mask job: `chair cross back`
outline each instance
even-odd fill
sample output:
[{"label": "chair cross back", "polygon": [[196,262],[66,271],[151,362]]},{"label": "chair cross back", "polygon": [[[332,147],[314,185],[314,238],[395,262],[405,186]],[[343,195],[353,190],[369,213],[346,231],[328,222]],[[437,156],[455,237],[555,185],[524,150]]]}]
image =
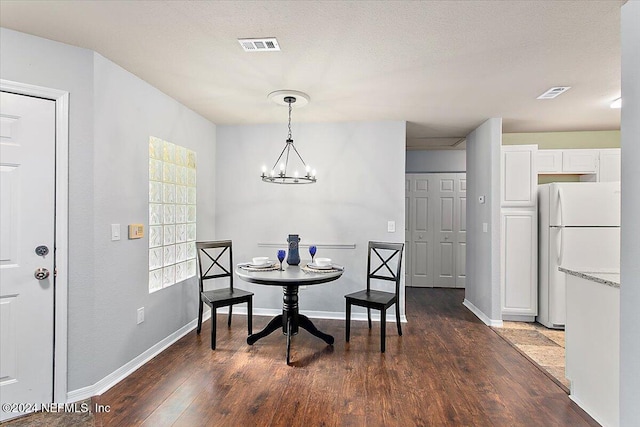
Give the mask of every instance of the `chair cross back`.
[{"label": "chair cross back", "polygon": [[[377,250],[376,247],[371,247],[372,251],[375,253],[382,263],[380,266],[373,271],[369,273],[369,278],[373,278],[382,280],[395,281],[397,278],[397,273],[396,275],[390,267],[388,263],[401,251],[396,249],[388,258],[384,259]],[[383,268],[384,266],[391,276],[387,276],[375,275],[379,270]],[[369,264],[369,271],[371,267]]]},{"label": "chair cross back", "polygon": [[[209,248],[200,248],[201,252],[209,258],[212,262],[207,271],[202,274],[202,280],[212,279],[231,276],[231,272],[223,265],[219,261],[222,256],[226,253],[227,249],[231,251],[230,247],[224,247],[224,249],[214,258],[205,250]],[[209,275],[208,273],[217,266],[225,273],[221,273]]]}]

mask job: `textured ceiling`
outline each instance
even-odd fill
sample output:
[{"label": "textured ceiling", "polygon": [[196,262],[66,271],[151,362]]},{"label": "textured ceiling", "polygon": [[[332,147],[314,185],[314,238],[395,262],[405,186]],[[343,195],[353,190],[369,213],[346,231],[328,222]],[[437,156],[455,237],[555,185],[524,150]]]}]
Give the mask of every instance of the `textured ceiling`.
[{"label": "textured ceiling", "polygon": [[[464,136],[489,117],[503,117],[503,132],[598,130],[620,129],[620,110],[609,109],[610,102],[620,96],[620,1],[169,1],[0,1],[0,26],[96,51],[217,124],[286,123],[286,110],[266,100],[273,90],[292,89],[308,93],[312,99],[307,106],[294,112],[293,122],[319,122],[407,120],[407,148],[464,148]],[[281,52],[243,52],[237,38],[276,37],[281,47]],[[568,92],[553,100],[535,99],[551,86],[572,86]]]}]

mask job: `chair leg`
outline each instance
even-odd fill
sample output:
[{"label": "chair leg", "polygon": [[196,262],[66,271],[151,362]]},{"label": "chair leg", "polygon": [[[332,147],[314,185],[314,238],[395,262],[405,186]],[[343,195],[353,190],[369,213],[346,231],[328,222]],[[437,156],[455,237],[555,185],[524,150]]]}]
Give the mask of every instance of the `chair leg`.
[{"label": "chair leg", "polygon": [[212,324],[211,339],[211,349],[215,351],[216,345],[216,323],[217,325],[216,318],[216,309],[215,307],[211,307],[211,318]]},{"label": "chair leg", "polygon": [[399,336],[402,336],[402,332],[400,318],[400,314],[399,305],[400,304],[396,303],[396,320],[398,332]]},{"label": "chair leg", "polygon": [[347,300],[346,307],[346,342],[349,342],[350,336],[350,323],[351,309],[351,305]]},{"label": "chair leg", "polygon": [[200,334],[202,325],[203,309],[203,304],[202,299],[200,299],[199,304],[198,324],[197,325],[197,334]]},{"label": "chair leg", "polygon": [[386,309],[382,309],[381,312],[381,352],[383,353],[385,352],[385,348],[386,328]]},{"label": "chair leg", "polygon": [[247,302],[248,316],[248,335],[251,335],[252,333],[252,298],[249,298]]},{"label": "chair leg", "polygon": [[232,309],[233,305],[229,305],[228,318],[228,327],[232,326],[231,325],[232,315]]},{"label": "chair leg", "polygon": [[368,323],[369,329],[372,329],[371,312],[371,310],[368,306],[367,309]]}]

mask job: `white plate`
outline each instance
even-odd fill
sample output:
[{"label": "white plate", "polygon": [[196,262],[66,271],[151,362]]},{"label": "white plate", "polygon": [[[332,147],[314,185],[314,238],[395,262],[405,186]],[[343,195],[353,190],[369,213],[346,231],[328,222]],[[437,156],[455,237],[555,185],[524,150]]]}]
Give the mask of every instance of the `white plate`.
[{"label": "white plate", "polygon": [[264,264],[256,265],[250,263],[249,262],[248,267],[255,268],[269,268],[275,266],[275,261],[271,261],[271,260]]},{"label": "white plate", "polygon": [[334,265],[323,266],[319,266],[314,263],[309,263],[308,262],[307,267],[314,269],[321,270],[327,270],[335,268],[332,266]]}]

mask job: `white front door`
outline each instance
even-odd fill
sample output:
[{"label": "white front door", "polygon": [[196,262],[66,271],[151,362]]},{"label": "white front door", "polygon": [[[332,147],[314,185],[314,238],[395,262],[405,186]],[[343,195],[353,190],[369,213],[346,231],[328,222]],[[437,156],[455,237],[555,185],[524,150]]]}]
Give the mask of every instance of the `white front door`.
[{"label": "white front door", "polygon": [[[11,418],[37,408],[29,405],[53,401],[54,280],[55,168],[55,101],[1,92],[0,97],[0,226],[0,398],[3,405],[0,420]],[[34,275],[39,268],[43,277],[40,281]],[[24,404],[6,408],[5,403]]]}]

